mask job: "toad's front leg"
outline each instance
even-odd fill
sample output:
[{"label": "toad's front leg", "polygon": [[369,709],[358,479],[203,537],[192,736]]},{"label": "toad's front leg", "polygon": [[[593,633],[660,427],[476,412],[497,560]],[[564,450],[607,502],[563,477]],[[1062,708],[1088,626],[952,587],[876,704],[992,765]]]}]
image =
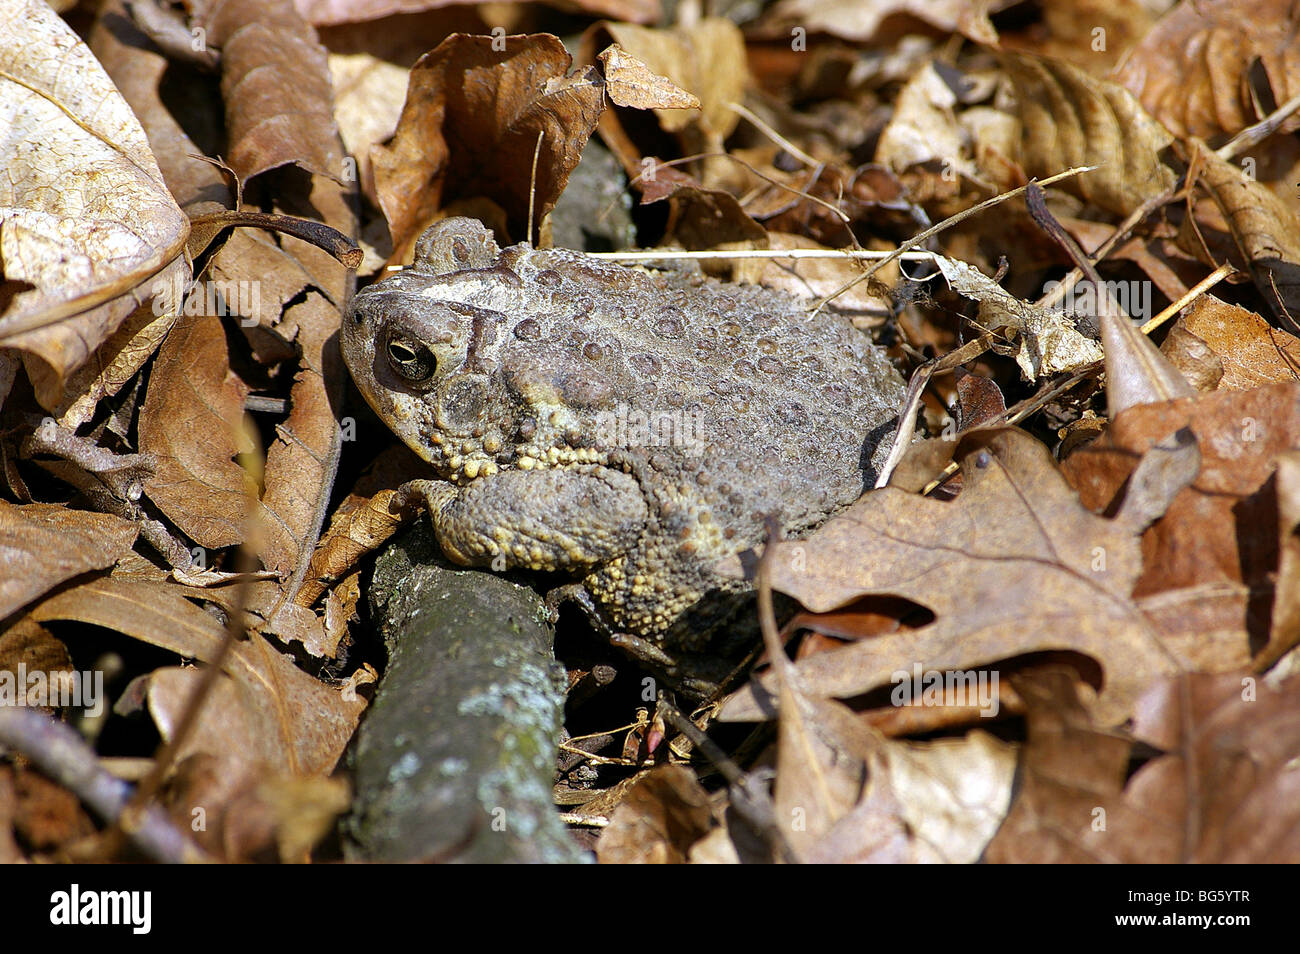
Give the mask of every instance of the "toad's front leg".
[{"label": "toad's front leg", "polygon": [[531,471],[506,470],[459,486],[432,480],[411,481],[403,490],[426,500],[436,537],[444,553],[455,562],[502,570],[515,567],[543,571],[581,571],[614,559],[634,545],[645,528],[649,511],[639,485],[633,477],[598,465],[583,465],[566,469]]}]

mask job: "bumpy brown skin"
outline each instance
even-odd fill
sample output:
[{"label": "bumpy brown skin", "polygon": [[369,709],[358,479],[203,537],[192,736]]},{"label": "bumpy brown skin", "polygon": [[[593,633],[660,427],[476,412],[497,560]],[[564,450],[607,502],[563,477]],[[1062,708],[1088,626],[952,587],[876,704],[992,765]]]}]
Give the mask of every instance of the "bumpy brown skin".
[{"label": "bumpy brown skin", "polygon": [[360,390],[382,419],[445,479],[427,489],[435,531],[447,555],[464,564],[565,571],[578,577],[608,629],[669,649],[700,650],[744,586],[714,574],[716,563],[761,541],[767,514],[775,514],[788,535],[804,532],[853,502],[872,482],[888,447],[903,389],[901,378],[867,337],[830,312],[809,319],[805,305],[760,287],[728,285],[676,272],[658,273],[602,263],[578,253],[516,246],[501,251],[480,222],[458,217],[437,223],[419,240],[415,265],[360,292],[341,331],[343,355]]}]

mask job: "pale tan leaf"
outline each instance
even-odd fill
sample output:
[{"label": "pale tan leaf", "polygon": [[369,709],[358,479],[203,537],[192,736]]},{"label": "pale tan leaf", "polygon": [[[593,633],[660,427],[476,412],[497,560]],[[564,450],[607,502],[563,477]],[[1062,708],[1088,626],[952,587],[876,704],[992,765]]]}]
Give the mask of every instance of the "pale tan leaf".
[{"label": "pale tan leaf", "polygon": [[61,19],[41,0],[4,0],[0,5],[0,126],[7,130],[0,162],[9,172],[0,179],[0,269],[8,292],[0,321],[0,345],[20,348],[47,367],[37,396],[48,408],[58,401],[63,378],[80,364],[142,300],[134,290],[178,255],[188,233],[188,222],[168,192],[140,125],[89,50]]},{"label": "pale tan leaf", "polygon": [[599,54],[598,58],[602,65],[608,95],[617,105],[640,109],[699,109],[701,105],[699,98],[676,85],[669,79],[652,71],[642,62],[615,43]]},{"label": "pale tan leaf", "polygon": [[1160,160],[1159,153],[1173,141],[1173,136],[1146,112],[1128,90],[1112,82],[1096,79],[1075,66],[1022,53],[1003,53],[1000,58],[1016,91],[1018,115],[1021,121],[1021,164],[1031,176],[1043,178],[1077,166],[1101,166],[1096,170],[1064,180],[1056,186],[1121,217],[1174,185],[1175,172]]},{"label": "pale tan leaf", "polygon": [[1026,380],[1034,381],[1043,376],[1077,369],[1102,359],[1104,353],[1097,343],[1079,333],[1064,312],[1044,308],[1017,298],[970,264],[936,254],[935,261],[954,291],[979,303],[979,321],[983,327],[993,330],[1009,327],[1019,332],[1020,344],[1015,358]]}]

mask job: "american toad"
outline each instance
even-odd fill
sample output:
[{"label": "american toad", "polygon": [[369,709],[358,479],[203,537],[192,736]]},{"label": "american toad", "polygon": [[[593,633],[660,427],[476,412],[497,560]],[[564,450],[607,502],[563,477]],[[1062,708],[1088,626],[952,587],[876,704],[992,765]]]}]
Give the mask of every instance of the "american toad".
[{"label": "american toad", "polygon": [[443,478],[422,483],[436,535],[447,557],[464,564],[563,572],[576,579],[587,609],[623,646],[672,674],[679,653],[699,653],[748,588],[714,573],[716,563],[761,541],[767,514],[775,514],[787,534],[807,532],[871,487],[895,427],[904,384],[881,350],[834,313],[809,318],[806,304],[761,287],[731,285],[680,272],[655,272],[604,263],[575,252],[518,245],[503,250],[475,219],[451,218],[434,225],[418,241],[414,264],[358,293],[340,333],[343,355],[362,394],[383,420]]}]

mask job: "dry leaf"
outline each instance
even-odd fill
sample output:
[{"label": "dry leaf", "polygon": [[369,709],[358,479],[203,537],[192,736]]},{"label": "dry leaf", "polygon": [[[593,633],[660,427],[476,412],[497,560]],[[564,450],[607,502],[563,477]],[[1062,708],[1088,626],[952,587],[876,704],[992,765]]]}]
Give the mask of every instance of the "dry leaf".
[{"label": "dry leaf", "polygon": [[[1188,427],[1195,433],[1202,455],[1201,470],[1195,481],[1173,500],[1164,519],[1147,530],[1142,541],[1144,570],[1133,592],[1138,596],[1210,583],[1245,584],[1262,595],[1271,589],[1267,577],[1277,566],[1277,503],[1271,480],[1278,454],[1300,446],[1300,384],[1279,384],[1248,391],[1217,391],[1170,403],[1135,406],[1117,417],[1102,437],[1075,452],[1062,464],[1062,473],[1079,494],[1084,507],[1100,512],[1112,507],[1138,459],[1153,442],[1175,428]],[[1261,621],[1249,625],[1261,632]]]},{"label": "dry leaf", "polygon": [[[439,211],[456,199],[490,198],[508,213],[512,234],[523,235],[532,207],[534,227],[554,207],[603,108],[603,92],[594,73],[567,77],[572,60],[558,39],[548,34],[504,38],[502,51],[495,37],[454,34],[420,59],[411,70],[407,99],[392,145],[371,150],[377,190],[397,250],[406,248]],[[535,152],[538,156],[534,190],[533,169]]]},{"label": "dry leaf", "polygon": [[675,85],[672,81],[652,71],[642,62],[615,43],[598,55],[605,80],[607,93],[616,105],[640,109],[699,109],[701,105],[699,98]]},{"label": "dry leaf", "polygon": [[1262,296],[1279,319],[1300,331],[1300,224],[1290,209],[1268,189],[1236,165],[1223,159],[1199,141],[1193,141],[1201,174],[1200,181],[1208,190],[1221,210],[1239,250],[1246,256],[1248,268]]},{"label": "dry leaf", "polygon": [[[349,699],[303,672],[258,634],[234,646],[223,667],[227,677],[218,681],[213,702],[181,750],[179,759],[200,751],[232,759],[250,774],[265,764],[282,773],[319,774],[331,771],[349,739],[365,703],[355,694]],[[182,597],[180,587],[109,579],[68,589],[36,606],[30,615],[36,620],[72,619],[117,631],[192,659],[211,660],[225,637],[225,628],[216,618]],[[177,668],[156,670],[151,676],[151,705],[164,738],[170,733],[198,673]]]},{"label": "dry leaf", "polygon": [[0,578],[0,619],[8,616],[57,584],[88,571],[112,566],[132,545],[138,532],[137,524],[108,514],[92,513],[49,504],[35,503],[19,506],[0,500],[0,552],[4,552],[5,572]]},{"label": "dry leaf", "polygon": [[970,264],[936,254],[935,262],[954,291],[979,303],[979,324],[991,331],[1009,327],[1020,333],[1020,344],[1015,359],[1025,379],[1034,382],[1041,377],[1072,370],[1100,361],[1104,355],[1098,343],[1081,335],[1065,312],[1044,308],[1018,299]]},{"label": "dry leaf", "polygon": [[1161,161],[1158,154],[1174,140],[1170,133],[1146,113],[1130,92],[1119,85],[1092,77],[1072,65],[1023,54],[1006,54],[1000,56],[1016,92],[1021,129],[1021,164],[1032,177],[1043,178],[1074,167],[1097,165],[1099,169],[1058,182],[1057,187],[1121,217],[1173,186],[1176,177],[1172,169]]},{"label": "dry leaf", "polygon": [[1187,674],[1161,681],[1139,700],[1133,735],[1168,752],[1145,764],[1126,782],[1132,740],[1094,728],[1075,696],[1068,677],[1058,672],[1053,678],[1018,685],[1030,706],[1029,741],[1024,750],[1020,788],[1011,813],[987,851],[990,862],[1045,863],[1102,861],[1124,863],[1178,863],[1293,862],[1300,858],[1296,806],[1300,804],[1300,776],[1292,767],[1300,751],[1294,678],[1280,692],[1242,674],[1203,675]]},{"label": "dry leaf", "polygon": [[342,182],[345,175],[342,152],[333,113],[332,89],[326,55],[313,29],[299,16],[291,0],[196,0],[189,4],[196,27],[205,30],[206,41],[221,51],[221,94],[225,105],[229,152],[225,159],[244,182],[270,170],[292,162],[307,171]]},{"label": "dry leaf", "polygon": [[1254,312],[1222,301],[1209,295],[1204,295],[1191,305],[1175,327],[1181,327],[1205,343],[1222,368],[1222,376],[1217,387],[1234,390],[1247,390],[1272,383],[1300,380],[1300,339],[1284,331],[1271,327]]},{"label": "dry leaf", "polygon": [[[1281,105],[1300,93],[1300,52],[1294,41],[1300,22],[1294,5],[1278,0],[1199,0],[1177,4],[1129,51],[1114,77],[1137,96],[1147,110],[1176,135],[1209,139],[1224,134],[1234,134],[1263,118],[1251,81],[1252,70],[1263,69],[1275,103]],[[1284,132],[1294,131],[1300,121],[1293,116],[1281,127]]]},{"label": "dry leaf", "polygon": [[177,526],[202,547],[219,548],[242,542],[256,493],[251,478],[234,460],[235,455],[250,450],[252,445],[238,427],[249,388],[229,369],[226,339],[220,322],[212,318],[184,318],[173,327],[155,360],[139,422],[140,450],[155,457],[157,470],[144,486],[149,497]]},{"label": "dry leaf", "polygon": [[693,844],[708,833],[713,824],[708,795],[687,767],[675,765],[662,765],[641,776],[627,791],[598,842],[598,859],[601,864],[624,863],[685,863]]},{"label": "dry leaf", "polygon": [[[777,546],[773,585],[815,611],[825,611],[872,593],[905,598],[934,612],[936,621],[919,629],[884,635],[804,660],[797,667],[804,685],[821,694],[845,699],[888,684],[920,662],[930,671],[970,670],[1031,652],[1070,650],[1091,656],[1101,664],[1105,677],[1094,711],[1102,724],[1118,724],[1153,677],[1177,671],[1179,663],[1129,596],[1142,569],[1138,537],[1149,508],[1108,521],[1081,508],[1040,443],[1019,431],[974,432],[957,446],[962,458],[963,491],[953,502],[938,502],[889,488],[873,492],[804,541],[784,541]],[[752,685],[729,700],[722,717],[731,719],[762,717]]]},{"label": "dry leaf", "polygon": [[140,125],[86,46],[48,6],[39,0],[4,0],[0,5],[0,99],[8,132],[0,161],[9,171],[0,184],[0,269],[5,281],[4,307],[0,314],[0,345],[18,348],[36,360],[38,398],[46,408],[58,404],[64,377],[81,364],[143,300],[138,287],[178,255],[188,233],[188,222],[168,192]]}]

